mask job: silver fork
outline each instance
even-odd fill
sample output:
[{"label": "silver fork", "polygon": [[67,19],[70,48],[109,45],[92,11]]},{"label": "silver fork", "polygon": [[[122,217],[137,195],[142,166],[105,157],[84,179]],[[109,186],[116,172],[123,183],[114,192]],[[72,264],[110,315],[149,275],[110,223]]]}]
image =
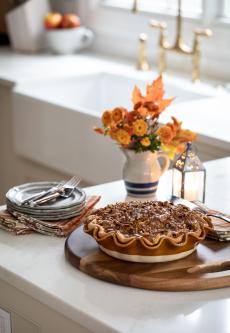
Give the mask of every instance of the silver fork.
[{"label": "silver fork", "polygon": [[54,186],[48,190],[45,190],[33,195],[26,199],[21,202],[21,205],[29,204],[35,200],[42,198],[45,196],[50,194],[54,192],[58,189],[65,185],[65,183],[66,182],[62,181],[61,182]]},{"label": "silver fork", "polygon": [[174,196],[172,196],[170,200],[172,202],[178,204],[178,203],[183,204],[193,210],[195,210],[205,214],[208,216],[213,217],[215,217],[225,221],[226,222],[230,223],[230,218],[224,215],[226,214],[216,213],[211,213],[206,207],[206,206],[201,203],[195,201],[191,202],[187,200]]},{"label": "silver fork", "polygon": [[80,182],[81,181],[80,177],[75,176],[72,178],[67,182],[60,188],[59,188],[53,193],[49,195],[46,195],[46,196],[39,199],[34,200],[32,204],[33,206],[45,203],[54,199],[56,199],[59,197],[61,197],[66,198],[71,196],[74,190]]}]

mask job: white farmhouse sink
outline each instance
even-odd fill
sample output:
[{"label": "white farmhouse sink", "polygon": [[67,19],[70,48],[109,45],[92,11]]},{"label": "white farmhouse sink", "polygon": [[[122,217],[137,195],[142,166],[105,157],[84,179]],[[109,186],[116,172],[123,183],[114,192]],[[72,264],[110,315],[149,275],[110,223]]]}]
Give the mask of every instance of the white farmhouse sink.
[{"label": "white farmhouse sink", "polygon": [[[131,107],[131,96],[134,85],[139,86],[144,94],[146,85],[147,83],[152,83],[152,77],[144,79],[118,75],[110,73],[105,73],[101,72],[97,73],[91,74],[52,80],[42,80],[24,83],[17,91],[23,93],[25,92],[28,96],[34,97],[40,100],[79,110],[80,111],[101,114],[104,110],[119,106],[123,106],[130,109]],[[210,96],[210,92],[201,92],[190,84],[182,88],[181,83],[166,81],[165,85],[166,97],[176,96],[175,103],[185,102],[186,101],[205,98]]]},{"label": "white farmhouse sink", "polygon": [[[113,141],[97,134],[93,130],[93,126],[100,126],[100,116],[103,111],[118,106],[123,106],[130,109],[131,105],[131,93],[135,84],[141,88],[143,92],[147,83],[151,83],[153,74],[135,73],[126,76],[121,74],[98,72],[90,74],[64,78],[28,81],[20,83],[14,90],[13,96],[14,128],[15,148],[17,153],[22,156],[70,174],[78,174],[85,180],[92,183],[100,183],[121,178],[122,164],[122,154]],[[211,100],[210,96],[214,96],[217,92],[211,88],[207,89],[203,86],[195,86],[188,82],[165,78],[166,97],[176,96],[175,103],[162,116],[163,122],[170,120],[170,115],[182,109],[178,119],[183,119],[190,125],[184,124],[192,129],[197,130],[197,117],[201,117],[199,106],[202,101]],[[201,125],[208,119],[204,114],[204,121],[200,121]],[[186,113],[190,118],[186,119]],[[195,118],[192,123],[191,117]]]}]

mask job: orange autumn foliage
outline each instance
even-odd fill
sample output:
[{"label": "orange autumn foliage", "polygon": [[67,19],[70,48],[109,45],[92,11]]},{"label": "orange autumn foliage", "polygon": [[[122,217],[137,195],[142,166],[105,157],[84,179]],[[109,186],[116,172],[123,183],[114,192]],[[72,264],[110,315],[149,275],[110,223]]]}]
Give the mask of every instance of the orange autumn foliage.
[{"label": "orange autumn foliage", "polygon": [[142,96],[141,92],[139,88],[135,86],[132,95],[132,101],[134,105],[134,107],[139,104],[139,107],[144,106],[148,108],[148,107],[145,103],[151,102],[150,103],[156,102],[155,103],[155,105],[158,105],[158,113],[160,113],[164,111],[166,107],[170,105],[174,98],[167,99],[163,99],[164,93],[165,93],[162,78],[162,76],[159,76],[151,85],[147,85],[146,90],[146,96]]},{"label": "orange autumn foliage", "polygon": [[172,117],[172,121],[164,125],[159,127],[158,119],[163,111],[170,105],[174,98],[163,99],[165,94],[162,76],[159,76],[156,80],[146,86],[146,94],[142,95],[141,90],[135,86],[132,93],[132,98],[133,108],[129,111],[122,106],[116,107],[111,110],[107,110],[103,113],[101,118],[102,124],[102,128],[95,128],[95,132],[108,136],[122,147],[135,150],[136,152],[149,151],[155,151],[161,149],[167,152],[172,159],[175,154],[183,151],[185,146],[185,142],[196,140],[196,133],[181,128],[182,123],[178,121],[175,117]]}]

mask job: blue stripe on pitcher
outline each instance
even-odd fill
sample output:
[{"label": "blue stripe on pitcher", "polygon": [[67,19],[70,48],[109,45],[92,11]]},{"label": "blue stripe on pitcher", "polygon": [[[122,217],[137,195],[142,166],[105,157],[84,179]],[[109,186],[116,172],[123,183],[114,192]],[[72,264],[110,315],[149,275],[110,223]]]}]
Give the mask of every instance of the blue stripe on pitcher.
[{"label": "blue stripe on pitcher", "polygon": [[144,183],[135,183],[127,181],[125,181],[125,183],[126,187],[133,188],[144,189],[148,189],[153,187],[157,187],[158,183],[158,181],[154,182]]},{"label": "blue stripe on pitcher", "polygon": [[145,191],[133,190],[127,189],[127,193],[131,195],[145,196],[146,195],[155,194],[157,190],[158,189],[150,190],[143,190]]},{"label": "blue stripe on pitcher", "polygon": [[146,196],[151,195],[156,193],[158,184],[158,181],[154,182],[146,183],[133,183],[129,181],[125,181],[125,184],[127,192],[131,197],[132,195],[139,196]]}]

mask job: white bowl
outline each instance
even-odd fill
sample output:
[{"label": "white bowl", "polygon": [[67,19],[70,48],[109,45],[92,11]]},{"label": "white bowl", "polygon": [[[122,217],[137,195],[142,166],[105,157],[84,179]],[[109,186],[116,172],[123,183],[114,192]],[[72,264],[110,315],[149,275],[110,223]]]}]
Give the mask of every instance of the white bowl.
[{"label": "white bowl", "polygon": [[83,27],[79,27],[75,28],[61,29],[46,30],[46,45],[48,49],[54,53],[59,54],[70,54],[82,49],[92,44],[94,38],[94,34],[90,29]]}]

